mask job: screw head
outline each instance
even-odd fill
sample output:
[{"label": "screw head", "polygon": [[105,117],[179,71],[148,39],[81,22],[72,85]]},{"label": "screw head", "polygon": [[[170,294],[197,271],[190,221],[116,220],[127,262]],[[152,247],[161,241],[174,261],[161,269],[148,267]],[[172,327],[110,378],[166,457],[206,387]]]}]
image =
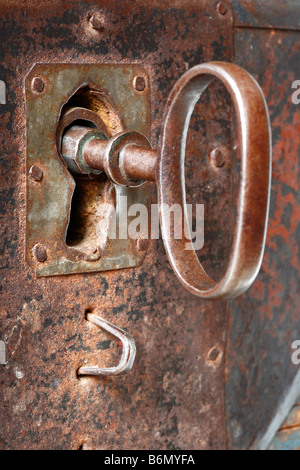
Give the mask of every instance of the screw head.
[{"label": "screw head", "polygon": [[44,83],[43,79],[39,77],[35,77],[32,79],[31,86],[32,90],[37,93],[41,93],[44,89],[45,84]]},{"label": "screw head", "polygon": [[96,14],[92,15],[91,15],[88,20],[90,25],[93,29],[98,30],[98,31],[103,29],[103,23],[100,16]]},{"label": "screw head", "polygon": [[29,174],[34,181],[38,182],[42,180],[43,176],[43,172],[38,166],[34,165],[30,167]]},{"label": "screw head", "polygon": [[218,167],[222,167],[223,166],[225,162],[224,157],[221,150],[218,148],[214,148],[216,149],[213,149],[210,155],[211,160],[214,166]]},{"label": "screw head", "polygon": [[142,76],[136,76],[134,79],[134,86],[135,90],[140,91],[140,92],[145,90],[146,86],[146,82],[144,77]]},{"label": "screw head", "polygon": [[217,10],[219,14],[224,15],[226,14],[228,10],[227,11],[227,7],[223,2],[219,2],[217,5]]},{"label": "screw head", "polygon": [[144,238],[140,238],[142,237],[138,238],[137,243],[137,249],[140,251],[145,251],[147,249],[148,245],[148,240]]},{"label": "screw head", "polygon": [[208,360],[214,362],[217,358],[219,356],[219,352],[217,348],[216,347],[212,347],[208,352],[207,357]]},{"label": "screw head", "polygon": [[41,244],[36,244],[33,248],[33,254],[37,260],[37,261],[41,262],[41,263],[46,261],[47,259],[47,252],[45,247]]}]

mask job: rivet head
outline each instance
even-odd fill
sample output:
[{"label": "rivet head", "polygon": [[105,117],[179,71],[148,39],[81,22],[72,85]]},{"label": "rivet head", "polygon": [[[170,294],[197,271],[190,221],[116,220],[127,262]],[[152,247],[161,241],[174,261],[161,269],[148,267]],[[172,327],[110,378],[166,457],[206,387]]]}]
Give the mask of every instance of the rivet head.
[{"label": "rivet head", "polygon": [[146,86],[146,82],[144,77],[142,76],[137,76],[134,78],[134,82],[133,82],[135,90],[140,91],[140,92],[145,90]]},{"label": "rivet head", "polygon": [[140,251],[145,251],[147,249],[148,245],[148,240],[144,238],[140,238],[142,237],[138,238],[137,243],[137,249]]},{"label": "rivet head", "polygon": [[223,2],[219,2],[217,5],[217,10],[219,14],[224,15],[226,14],[228,10],[227,11],[227,7]]},{"label": "rivet head", "polygon": [[33,251],[33,254],[37,260],[37,261],[41,262],[41,263],[46,261],[47,259],[47,252],[45,248],[42,244],[36,244],[33,248],[32,253]]},{"label": "rivet head", "polygon": [[210,157],[212,164],[216,167],[221,167],[223,166],[225,162],[224,157],[222,151],[218,148],[216,148],[211,151]]},{"label": "rivet head", "polygon": [[29,174],[34,181],[38,182],[42,180],[43,176],[43,172],[38,166],[34,165],[30,167]]},{"label": "rivet head", "polygon": [[37,93],[41,93],[44,89],[45,85],[43,79],[39,77],[35,77],[32,79],[31,86],[32,90]]},{"label": "rivet head", "polygon": [[217,348],[216,347],[212,347],[208,352],[207,357],[208,360],[213,362],[216,361],[217,357],[219,356],[219,352]]},{"label": "rivet head", "polygon": [[90,25],[93,29],[98,30],[98,31],[103,29],[103,22],[100,16],[96,14],[92,15],[91,15],[88,20]]}]

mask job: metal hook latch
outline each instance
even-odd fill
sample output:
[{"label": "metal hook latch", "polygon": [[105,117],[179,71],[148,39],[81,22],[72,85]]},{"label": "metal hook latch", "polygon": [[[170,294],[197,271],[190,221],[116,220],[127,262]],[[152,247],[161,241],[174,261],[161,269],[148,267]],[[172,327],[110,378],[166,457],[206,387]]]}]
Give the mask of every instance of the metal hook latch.
[{"label": "metal hook latch", "polygon": [[123,374],[131,370],[135,359],[136,349],[135,342],[131,335],[122,329],[103,319],[97,315],[93,314],[87,314],[87,320],[102,328],[119,339],[122,343],[122,353],[121,358],[119,364],[115,367],[103,368],[96,366],[81,366],[76,373],[80,376],[86,375],[99,376],[114,376]]}]

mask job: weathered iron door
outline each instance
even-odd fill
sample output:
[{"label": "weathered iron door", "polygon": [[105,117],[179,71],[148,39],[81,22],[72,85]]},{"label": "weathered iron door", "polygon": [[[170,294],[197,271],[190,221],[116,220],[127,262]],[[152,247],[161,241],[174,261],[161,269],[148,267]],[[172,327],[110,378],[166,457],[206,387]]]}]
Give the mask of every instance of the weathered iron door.
[{"label": "weathered iron door", "polygon": [[[297,370],[291,361],[291,342],[300,337],[298,236],[300,215],[297,191],[297,170],[299,147],[299,108],[291,102],[291,84],[300,74],[298,57],[300,44],[295,8],[266,5],[267,16],[252,2],[242,1],[180,0],[175,3],[152,1],[108,1],[66,2],[29,0],[24,7],[18,0],[2,3],[0,7],[1,41],[0,79],[3,84],[0,108],[2,132],[1,170],[1,233],[0,340],[5,342],[6,364],[1,365],[1,447],[9,449],[211,449],[259,447],[278,406],[295,378]],[[202,299],[192,295],[174,276],[161,240],[140,241],[114,248],[105,261],[93,250],[83,255],[74,252],[74,234],[96,208],[98,191],[79,177],[76,181],[78,199],[70,207],[61,196],[72,221],[67,233],[68,249],[49,237],[52,217],[58,227],[61,220],[52,204],[42,225],[36,223],[34,205],[59,199],[65,183],[60,173],[49,174],[60,162],[54,146],[45,147],[55,135],[60,116],[50,107],[36,106],[37,100],[52,90],[55,99],[66,90],[63,105],[81,106],[88,86],[95,91],[103,79],[121,114],[116,113],[109,100],[102,101],[108,111],[107,127],[123,131],[125,127],[143,133],[157,149],[167,98],[177,80],[191,67],[211,61],[234,62],[249,70],[262,86],[269,106],[273,133],[273,162],[274,173],[267,250],[262,269],[251,290],[234,301]],[[185,167],[187,202],[199,201],[205,205],[205,244],[198,254],[205,269],[218,282],[227,268],[235,215],[235,194],[239,186],[239,164],[235,160],[235,127],[229,94],[219,82],[212,82],[195,107],[188,132]],[[107,368],[117,363],[121,352],[119,340],[90,321],[93,314],[128,332],[135,339],[136,355],[132,370],[124,375],[97,378],[78,374],[78,370],[88,364]],[[134,191],[133,201],[157,202],[155,184],[149,182]],[[69,79],[61,80],[59,72],[84,74],[79,96],[67,89]],[[50,126],[33,133],[47,117]],[[99,70],[104,63],[110,69],[105,78]],[[65,254],[68,250],[68,263],[62,263]],[[32,155],[36,159],[34,164],[27,164]],[[85,268],[92,261],[97,268]],[[103,179],[101,192],[107,188]]]}]

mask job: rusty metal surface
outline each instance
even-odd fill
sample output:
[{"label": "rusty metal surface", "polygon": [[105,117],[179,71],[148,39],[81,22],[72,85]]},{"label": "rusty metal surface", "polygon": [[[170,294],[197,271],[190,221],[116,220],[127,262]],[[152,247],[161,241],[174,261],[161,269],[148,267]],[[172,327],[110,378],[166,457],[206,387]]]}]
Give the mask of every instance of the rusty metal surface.
[{"label": "rusty metal surface", "polygon": [[[1,42],[0,79],[6,82],[8,104],[0,106],[1,120],[1,251],[0,334],[6,344],[7,362],[0,370],[1,397],[0,446],[7,449],[20,448],[168,449],[221,448],[226,447],[224,400],[224,348],[228,305],[224,302],[210,303],[190,296],[174,278],[160,241],[151,243],[142,267],[118,271],[37,278],[25,260],[26,179],[25,172],[26,154],[24,80],[34,63],[136,63],[147,70],[151,92],[151,141],[157,144],[166,97],[183,72],[194,65],[212,60],[230,60],[232,56],[232,19],[229,1],[226,14],[221,14],[211,0],[196,1],[182,0],[171,6],[159,1],[112,1],[93,2],[30,0],[25,4],[18,1],[0,2]],[[229,247],[229,229],[231,188],[230,129],[231,114],[227,96],[221,86],[213,85],[197,106],[189,132],[187,169],[188,199],[204,202],[207,209],[206,242],[201,254],[205,267],[212,276],[220,276],[225,269]],[[117,363],[118,345],[107,334],[85,320],[87,310],[128,331],[135,339],[137,348],[136,361],[131,372],[124,376],[103,379],[77,378],[76,370],[86,360],[91,364],[102,359],[101,368]],[[225,162],[222,167],[213,166],[209,157],[214,148],[221,149]],[[89,21],[97,13],[98,21]],[[157,201],[153,187],[153,202]]]},{"label": "rusty metal surface", "polygon": [[292,30],[300,30],[300,5],[299,0],[232,0],[232,4],[234,16],[234,26],[252,27],[259,28],[272,28]]},{"label": "rusty metal surface", "polygon": [[290,412],[287,418],[281,427],[281,429],[284,429],[296,427],[300,427],[300,407],[299,405],[295,405]]},{"label": "rusty metal surface", "polygon": [[[125,127],[147,135],[149,131],[149,89],[142,93],[136,93],[132,85],[134,77],[145,75],[145,71],[138,65],[56,64],[36,64],[30,71],[25,80],[26,100],[27,171],[26,260],[39,276],[120,269],[141,265],[145,253],[137,250],[136,242],[131,240],[107,240],[106,244],[98,240],[97,228],[100,222],[99,211],[106,198],[105,182],[100,179],[99,184],[94,180],[94,198],[87,182],[90,203],[88,213],[94,212],[84,230],[91,233],[89,237],[83,236],[77,246],[66,243],[66,235],[72,213],[71,200],[75,198],[75,181],[58,156],[56,131],[62,107],[66,104],[76,91],[88,85],[103,92],[114,105],[106,113],[112,115],[115,107],[119,112]],[[119,208],[119,196],[127,197],[130,204],[139,203],[149,207],[149,186],[145,186],[134,191],[125,188],[121,191],[116,191],[116,207]],[[32,253],[33,247],[39,242],[47,252],[47,257],[41,264]],[[32,180],[29,170],[33,166],[43,169],[43,180],[38,183]],[[110,125],[108,130],[112,133],[118,132],[123,124],[116,126]],[[83,224],[87,216],[75,219],[78,225]],[[42,88],[32,87],[37,81],[43,83]],[[83,111],[80,119],[88,119]]]},{"label": "rusty metal surface", "polygon": [[300,450],[300,427],[296,427],[291,429],[280,430],[276,435],[269,449],[267,450]]},{"label": "rusty metal surface", "polygon": [[300,397],[298,397],[297,402],[291,409],[287,418],[281,426],[271,443],[268,449],[271,450],[300,450],[300,407],[299,405]]},{"label": "rusty metal surface", "polygon": [[300,34],[296,32],[240,28],[235,31],[235,62],[244,67],[261,83],[270,110],[273,144],[273,169],[270,214],[265,255],[260,274],[250,290],[231,305],[229,320],[229,336],[227,346],[226,390],[229,446],[236,448],[248,448],[259,435],[263,435],[276,410],[285,396],[297,372],[297,366],[292,364],[292,342],[300,337],[300,275],[299,252],[300,228],[300,201],[299,197],[300,145],[300,107],[292,103],[292,82],[300,77]]}]

